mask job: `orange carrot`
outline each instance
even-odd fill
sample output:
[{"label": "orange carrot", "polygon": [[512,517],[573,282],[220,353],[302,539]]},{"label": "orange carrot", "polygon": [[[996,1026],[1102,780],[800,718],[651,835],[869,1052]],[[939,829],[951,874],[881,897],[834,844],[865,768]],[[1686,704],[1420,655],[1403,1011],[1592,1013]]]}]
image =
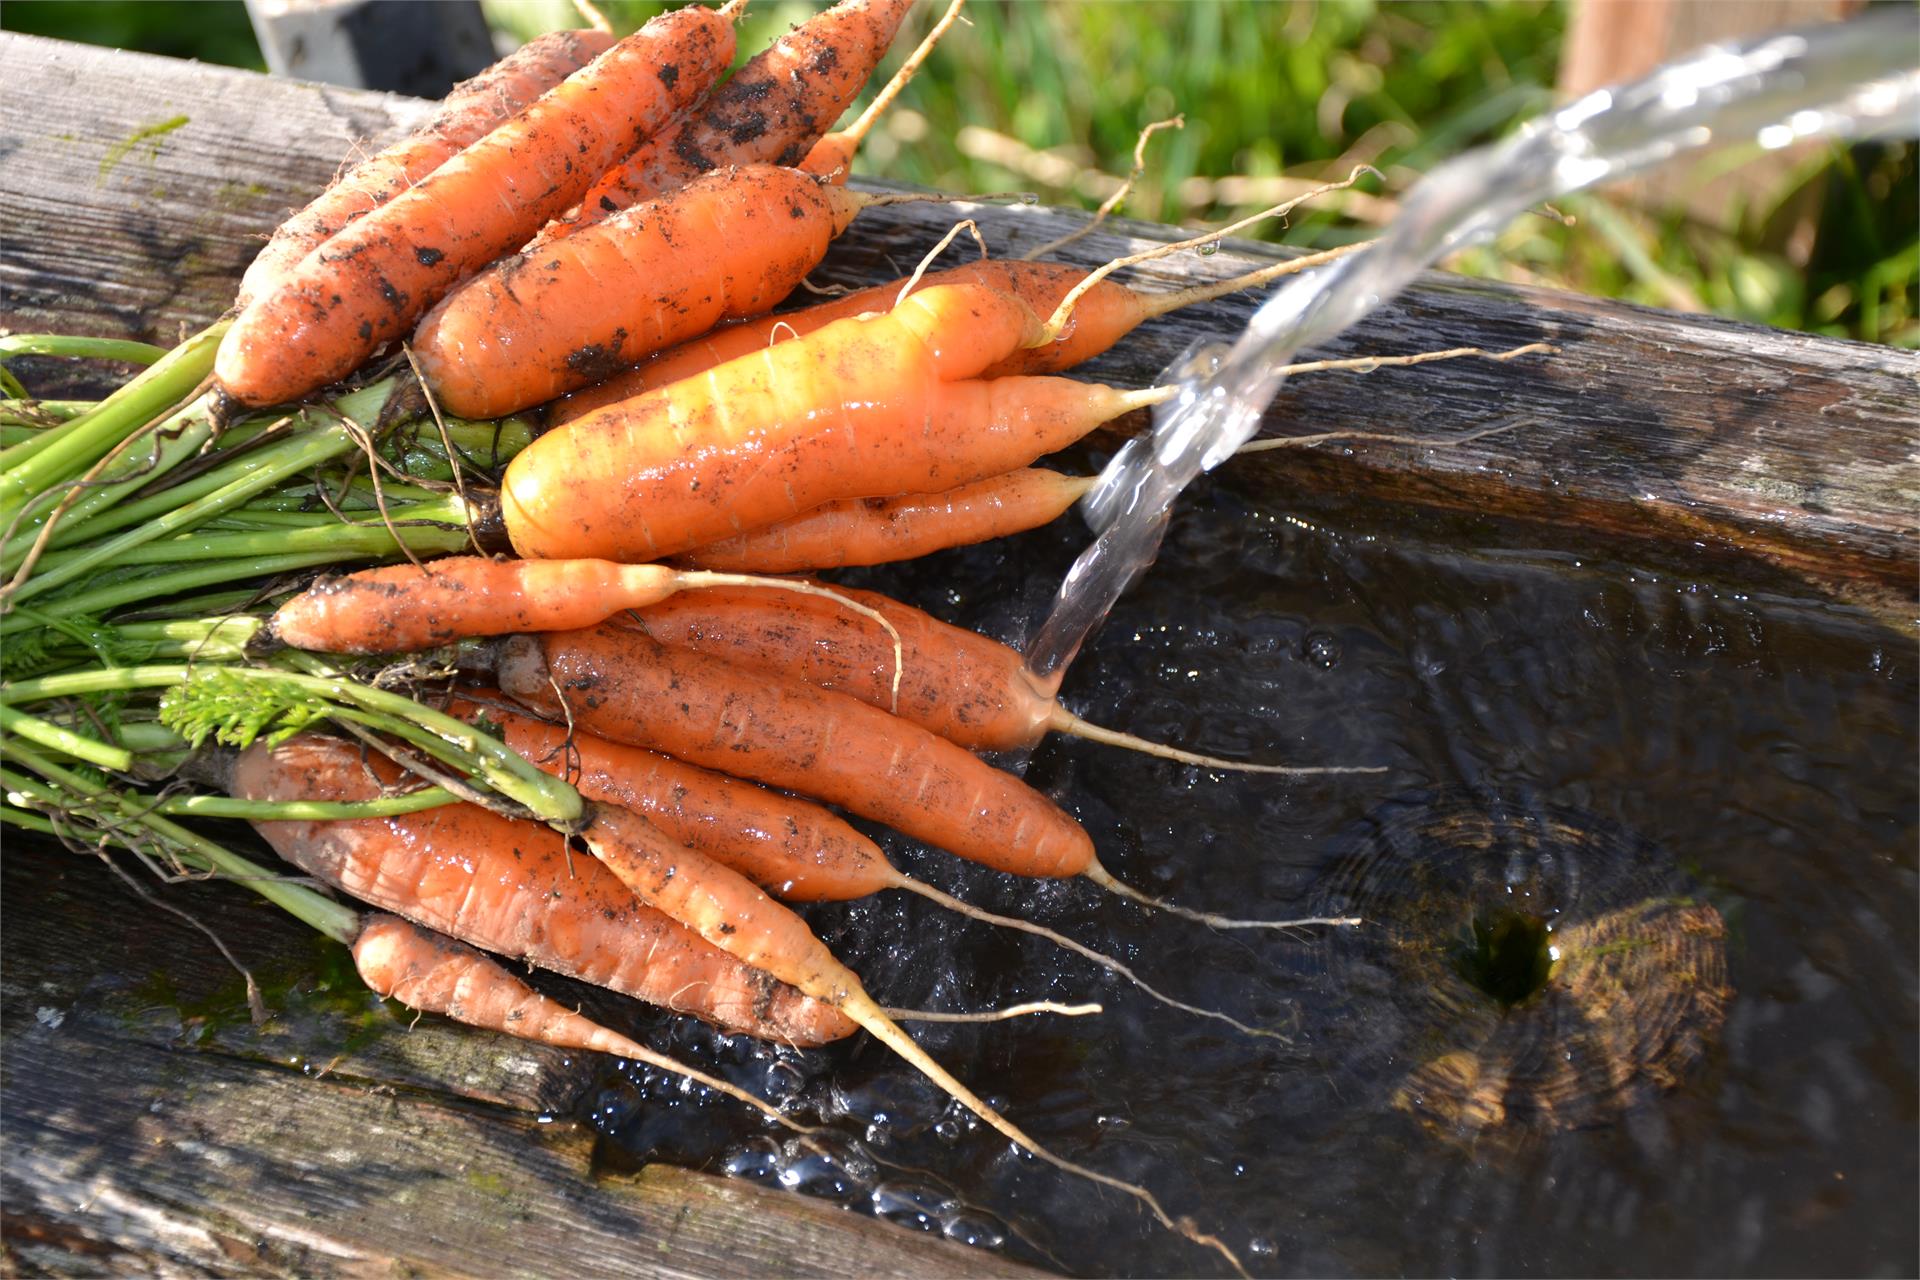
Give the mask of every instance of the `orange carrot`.
[{"label": "orange carrot", "polygon": [[[285,858],[308,873],[372,905],[492,951],[713,1022],[727,1029],[798,1044],[818,1044],[842,1037],[852,1030],[840,1014],[715,950],[634,898],[592,860],[569,856],[564,837],[538,824],[510,820],[473,805],[455,804],[396,817],[326,822],[257,822],[256,829]],[[230,790],[249,799],[356,801],[375,798],[392,771],[376,762],[370,771],[357,746],[335,739],[303,734],[272,748],[256,742],[234,764]]]},{"label": "orange carrot", "polygon": [[792,901],[847,900],[905,885],[878,846],[826,809],[642,748],[607,740],[577,728],[572,731],[502,708],[476,693],[452,703],[448,713],[472,722],[483,716],[505,743],[540,769],[568,780],[587,799],[617,804],[647,818],[672,840],[736,870],[770,892]]},{"label": "orange carrot", "polygon": [[966,0],[952,0],[947,10],[853,124],[846,129],[826,134],[816,142],[797,166],[804,171],[818,175],[837,185],[846,183],[855,153],[874,125],[917,72],[940,39],[958,18]]},{"label": "orange carrot", "polygon": [[1244,1275],[1237,1256],[1217,1237],[1201,1233],[1190,1221],[1171,1218],[1150,1191],[1055,1155],[1013,1124],[933,1060],[870,997],[856,975],[834,957],[800,918],[728,869],[670,845],[641,818],[611,805],[597,807],[582,836],[595,853],[633,892],[747,964],[762,967],[809,994],[840,1009],[1003,1136],[1059,1169],[1126,1193],[1146,1206],[1162,1226],[1219,1253]]},{"label": "orange carrot", "polygon": [[501,124],[615,43],[612,34],[595,30],[569,30],[542,34],[475,77],[455,86],[438,110],[421,128],[387,149],[352,166],[315,200],[283,222],[243,276],[236,305],[244,309],[255,297],[272,290],[292,267],[351,221],[408,190],[457,153]]},{"label": "orange carrot", "polygon": [[539,993],[484,953],[394,916],[375,913],[364,921],[351,949],[360,977],[374,993],[419,1011],[440,1014],[461,1023],[559,1047],[604,1053],[640,1062],[677,1074],[750,1106],[771,1119],[800,1132],[812,1132],[772,1106],[732,1084],[674,1060],[601,1025]]},{"label": "orange carrot", "polygon": [[[724,362],[818,330],[837,320],[892,307],[907,279],[902,278],[800,309],[743,320],[659,352],[638,366],[571,395],[548,412],[552,422],[560,425],[601,408],[708,370]],[[1108,280],[1099,281],[1078,301],[1067,329],[1045,345],[1013,351],[983,369],[982,376],[1058,373],[1104,352],[1145,321],[1323,263],[1352,250],[1345,248],[1279,263],[1232,279],[1161,293],[1142,293]],[[989,260],[926,274],[915,288],[922,290],[949,284],[976,284],[1013,294],[1040,316],[1049,316],[1088,274],[1085,268],[1061,263]]]},{"label": "orange carrot", "polygon": [[830,502],[796,517],[676,555],[675,562],[688,567],[744,572],[775,573],[886,563],[924,556],[939,550],[981,542],[1036,528],[1059,517],[1092,486],[1094,478],[1071,476],[1040,469],[1020,469],[943,492]]},{"label": "orange carrot", "polygon": [[1123,412],[1164,400],[1165,390],[1132,392],[1050,378],[975,380],[973,374],[1015,348],[1032,313],[1006,294],[973,286],[949,286],[915,295],[885,315],[844,320],[809,336],[584,417],[542,436],[510,463],[501,490],[502,513],[514,547],[525,557],[597,556],[638,561],[656,559],[783,520],[831,501],[951,488],[1025,465]]},{"label": "orange carrot", "polygon": [[[322,578],[283,604],[268,622],[268,637],[290,647],[328,652],[364,654],[417,651],[469,637],[539,630],[562,630],[592,625],[620,611],[654,603],[684,589],[763,582],[746,576],[599,560],[512,560],[452,555],[423,565],[396,565]],[[797,581],[771,585],[805,594],[833,593],[828,589]]]},{"label": "orange carrot", "polygon": [[541,769],[566,778],[588,799],[614,804],[648,819],[669,840],[731,869],[769,893],[787,901],[836,901],[864,897],[890,889],[909,891],[968,918],[1041,937],[1119,975],[1156,1000],[1188,1013],[1219,1021],[1253,1036],[1274,1036],[1220,1012],[1182,1002],[1152,987],[1128,966],[1065,935],[1023,919],[987,912],[896,870],[875,844],[821,807],[652,752],[517,714],[475,693],[483,701],[455,700],[449,713],[471,721],[482,716],[500,739]]},{"label": "orange carrot", "polygon": [[605,626],[582,631],[510,638],[499,645],[495,671],[502,689],[525,706],[605,738],[666,752],[686,761],[826,800],[961,856],[998,869],[1033,876],[1077,875],[1096,865],[1091,840],[1075,821],[1024,783],[926,730],[848,697],[789,679],[752,676],[706,655],[658,644],[643,634]]},{"label": "orange carrot", "polygon": [[[835,600],[815,599],[750,586],[720,589],[677,597],[638,611],[631,622],[657,640],[717,657],[749,672],[802,680],[893,712],[950,741],[975,750],[1002,751],[1034,746],[1049,732],[1059,732],[1211,769],[1283,774],[1379,772],[1375,769],[1257,764],[1192,753],[1092,724],[1066,710],[1028,674],[1019,651],[874,592],[835,587]],[[892,628],[884,633],[846,607],[850,600],[887,619]]]},{"label": "orange carrot", "polygon": [[505,259],[448,295],[424,318],[413,341],[424,375],[448,412],[481,418],[513,412],[582,386],[725,320],[765,312],[787,295],[820,260],[859,209],[878,200],[825,185],[798,170],[761,165],[718,171],[589,229]]},{"label": "orange carrot", "polygon": [[547,228],[541,244],[576,232],[626,208],[671,193],[706,173],[729,166],[763,164],[794,166],[848,107],[879,62],[911,4],[911,0],[844,0],[787,33],[750,61],[679,123],[640,147],[628,160],[604,174],[585,195],[576,216]]},{"label": "orange carrot", "polygon": [[573,204],[598,172],[699,94],[732,57],[731,17],[695,5],[656,18],[396,198],[351,223],[297,265],[279,287],[257,299],[233,322],[216,356],[215,378],[231,399],[249,406],[293,399],[352,370],[380,345],[403,334],[423,311],[462,278],[523,243],[549,218]]}]

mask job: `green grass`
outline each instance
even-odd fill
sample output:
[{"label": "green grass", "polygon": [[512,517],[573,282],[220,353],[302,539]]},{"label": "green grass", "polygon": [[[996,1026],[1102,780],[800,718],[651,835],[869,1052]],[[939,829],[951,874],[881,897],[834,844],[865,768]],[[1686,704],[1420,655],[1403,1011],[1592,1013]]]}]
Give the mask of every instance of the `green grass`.
[{"label": "green grass", "polygon": [[[1146,177],[1125,208],[1131,216],[1183,223],[1218,222],[1260,206],[1260,183],[1327,180],[1364,161],[1386,175],[1367,189],[1391,200],[1440,159],[1499,136],[1549,106],[1567,14],[1562,0],[1277,3],[1272,0],[972,0],[966,26],[956,28],[868,143],[859,170],[950,191],[1033,190],[1049,203],[1095,205],[1104,192],[1098,174],[1125,174],[1141,126],[1183,112],[1186,128],[1154,138]],[[1646,212],[1614,196],[1583,195],[1564,204],[1573,226],[1540,216],[1516,220],[1494,244],[1455,256],[1450,269],[1875,342],[1920,346],[1920,173],[1912,144],[1820,151],[1711,225],[1674,213]],[[238,3],[7,0],[0,26],[258,67]],[[1328,201],[1266,231],[1270,238],[1318,248],[1375,234],[1390,205]],[[509,39],[581,22],[570,0],[485,0],[490,21]],[[800,0],[755,0],[741,28],[742,51],[753,51],[817,8]],[[602,9],[625,31],[663,7],[651,0],[603,0]],[[904,52],[938,11],[932,0],[895,45]],[[1692,162],[1701,176],[1739,162],[1739,150]]]}]

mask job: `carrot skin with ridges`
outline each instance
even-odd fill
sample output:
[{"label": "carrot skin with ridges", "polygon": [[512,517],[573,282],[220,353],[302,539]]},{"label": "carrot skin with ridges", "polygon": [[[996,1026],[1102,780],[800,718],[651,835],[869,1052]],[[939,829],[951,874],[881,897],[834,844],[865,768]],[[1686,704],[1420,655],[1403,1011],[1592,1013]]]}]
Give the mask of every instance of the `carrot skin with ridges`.
[{"label": "carrot skin with ridges", "polygon": [[851,698],[788,679],[752,675],[705,655],[661,645],[644,635],[604,625],[583,631],[511,638],[497,647],[496,674],[502,690],[534,710],[607,738],[665,752],[686,761],[823,799],[973,861],[1018,874],[1053,877],[1078,874],[1094,862],[1092,841],[1073,819],[1019,780],[920,727]]},{"label": "carrot skin with ridges", "polygon": [[243,276],[235,305],[242,308],[277,285],[287,271],[350,222],[408,190],[467,145],[472,144],[614,44],[612,33],[583,29],[544,33],[472,78],[455,86],[428,123],[394,145],[352,166],[312,202],[282,223]]},{"label": "carrot skin with ridges", "polygon": [[[715,950],[651,908],[646,908],[592,860],[568,855],[563,836],[544,826],[503,818],[477,806],[457,804],[395,817],[346,821],[255,823],[255,828],[287,861],[364,902],[492,951],[704,1019],[728,1029],[800,1044],[823,1044],[852,1031],[842,1015]],[[369,773],[358,746],[308,733],[271,748],[256,742],[235,763],[231,791],[242,798],[353,801],[375,798],[394,770],[375,760]]]},{"label": "carrot skin with ridges", "polygon": [[577,215],[551,225],[542,235],[543,242],[575,233],[626,208],[677,190],[708,172],[731,165],[762,164],[797,165],[813,144],[845,111],[882,58],[912,0],[845,0],[788,32],[748,62],[677,125],[643,144],[631,157],[602,176],[583,197]]},{"label": "carrot skin with ridges", "polygon": [[1019,469],[942,492],[838,501],[766,527],[675,555],[676,565],[728,572],[785,573],[895,562],[1027,531],[1057,519],[1090,488],[1091,478],[1064,475],[1043,469]]},{"label": "carrot skin with ridges", "polygon": [[671,839],[739,872],[771,893],[791,901],[848,900],[898,886],[900,878],[878,847],[848,824],[822,807],[654,752],[528,717],[492,704],[458,700],[449,713],[469,721],[483,714],[502,740],[538,768],[569,780],[587,799],[619,805],[648,819]]},{"label": "carrot skin with ridges", "polygon": [[[655,354],[634,368],[571,394],[548,411],[551,423],[558,425],[680,379],[692,377],[739,356],[819,330],[834,321],[893,307],[905,279],[860,290],[800,309],[740,320]],[[1151,294],[1141,294],[1109,281],[1101,281],[1083,297],[1059,338],[1041,347],[1015,350],[983,368],[978,376],[1059,373],[1101,353],[1157,311]],[[1048,316],[1087,273],[1085,268],[1059,263],[986,260],[926,274],[915,288],[915,293],[944,284],[976,284],[1015,296],[1037,315]]]},{"label": "carrot skin with ridges", "polygon": [[640,205],[556,243],[533,246],[495,264],[451,292],[421,321],[413,343],[424,375],[446,411],[465,417],[496,417],[547,401],[729,320],[769,311],[815,267],[866,200],[791,169],[762,165],[716,171],[673,193]]},{"label": "carrot skin with ridges", "polygon": [[215,359],[216,379],[229,398],[245,406],[292,400],[351,371],[383,344],[406,333],[421,313],[461,279],[522,244],[549,218],[573,204],[600,169],[687,104],[730,60],[734,43],[731,21],[695,5],[659,16],[440,167],[411,189],[353,222],[298,264],[279,287],[253,301],[232,324]]},{"label": "carrot skin with ridges", "polygon": [[900,644],[900,680],[896,699],[894,639],[869,619],[816,597],[777,598],[781,593],[740,586],[684,595],[644,608],[616,625],[640,629],[661,643],[702,653],[750,672],[801,681],[894,713],[949,741],[974,750],[1012,750],[1036,744],[1046,734],[1055,711],[1053,698],[1026,678],[1020,653],[992,639],[947,623],[876,592],[836,587],[838,592],[882,614],[894,626]]}]

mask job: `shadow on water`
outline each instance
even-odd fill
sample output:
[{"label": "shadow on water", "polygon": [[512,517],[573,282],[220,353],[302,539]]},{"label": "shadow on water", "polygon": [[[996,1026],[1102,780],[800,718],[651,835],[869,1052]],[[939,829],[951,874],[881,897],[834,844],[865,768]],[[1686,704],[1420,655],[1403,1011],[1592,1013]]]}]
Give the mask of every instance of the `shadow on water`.
[{"label": "shadow on water", "polygon": [[[1021,882],[882,836],[904,868],[995,911],[1016,911],[1124,958],[1177,997],[1290,1033],[1288,1043],[1250,1039],[1169,1010],[1032,937],[1002,935],[901,895],[808,911],[816,929],[890,1005],[972,1009],[1037,998],[1102,999],[1102,1018],[915,1028],[928,1049],[1062,1155],[1146,1184],[1231,1242],[1257,1273],[1901,1274],[1913,1267],[1916,1097],[1916,652],[1913,640],[1827,606],[1755,598],[1610,563],[1491,547],[1380,515],[1347,515],[1327,528],[1289,513],[1260,472],[1229,470],[1191,493],[1160,558],[1070,673],[1062,699],[1086,718],[1206,752],[1300,763],[1387,764],[1386,776],[1293,780],[1213,774],[1075,741],[1049,741],[1023,762],[1028,779],[1080,816],[1115,874],[1187,905],[1245,916],[1358,911],[1369,924],[1335,934],[1219,933],[1103,897],[1091,884]],[[1208,1264],[1120,1200],[1013,1153],[871,1042],[795,1056],[664,1025],[660,1037],[859,1140],[822,1151],[791,1149],[656,1078],[611,1073],[583,1109],[626,1160],[658,1154],[784,1184],[1079,1274],[1185,1274]],[[1039,616],[1084,535],[1066,523],[1023,540],[849,577],[1016,643]]]}]

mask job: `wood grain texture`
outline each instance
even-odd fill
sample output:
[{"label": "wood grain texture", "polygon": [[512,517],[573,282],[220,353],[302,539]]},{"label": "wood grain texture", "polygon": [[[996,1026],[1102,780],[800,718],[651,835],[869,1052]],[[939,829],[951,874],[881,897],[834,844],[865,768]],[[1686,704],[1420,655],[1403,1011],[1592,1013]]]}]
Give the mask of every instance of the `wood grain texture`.
[{"label": "wood grain texture", "polygon": [[[302,925],[227,885],[171,885],[165,899],[214,930],[266,989],[271,1021],[250,1026],[238,977],[203,936],[175,918],[135,903],[122,883],[91,858],[28,844],[10,832],[3,860],[7,979],[0,991],[0,1110],[7,1136],[0,1172],[5,1255],[17,1273],[97,1274],[726,1276],[769,1274],[939,1276],[1032,1274],[1004,1258],[929,1238],[804,1197],[657,1164],[630,1179],[591,1172],[592,1134],[564,1119],[598,1069],[579,1055],[482,1034],[430,1017],[411,1026],[366,992]],[[137,908],[140,928],[119,927]]]},{"label": "wood grain texture", "polygon": [[[1441,509],[1519,522],[1527,539],[1556,550],[1649,563],[1669,572],[1709,571],[1733,584],[1857,603],[1887,618],[1911,619],[1920,551],[1915,499],[1920,493],[1920,354],[1437,274],[1317,355],[1399,354],[1463,344],[1498,349],[1547,340],[1560,352],[1501,365],[1470,361],[1414,369],[1301,377],[1283,390],[1263,429],[1269,436],[1356,427],[1436,437],[1511,418],[1531,425],[1453,450],[1355,443],[1269,461],[1276,483],[1326,515],[1373,503]],[[345,157],[400,133],[425,110],[420,102],[17,36],[0,36],[0,83],[10,138],[0,142],[0,288],[9,327],[171,338],[220,314],[240,271],[281,213],[327,182]],[[996,255],[1014,256],[1082,222],[1085,215],[1045,209],[915,205],[863,214],[815,278],[862,284],[904,273],[956,216],[977,217]],[[1220,341],[1238,334],[1257,299],[1237,296],[1157,319],[1085,370],[1087,376],[1144,386],[1192,341]],[[1239,241],[1217,255],[1185,255],[1135,269],[1131,282],[1148,290],[1234,276],[1273,258],[1272,247]],[[1060,255],[1089,265],[1175,235],[1174,229],[1120,221]],[[127,145],[144,128],[181,115],[186,124]]]}]

